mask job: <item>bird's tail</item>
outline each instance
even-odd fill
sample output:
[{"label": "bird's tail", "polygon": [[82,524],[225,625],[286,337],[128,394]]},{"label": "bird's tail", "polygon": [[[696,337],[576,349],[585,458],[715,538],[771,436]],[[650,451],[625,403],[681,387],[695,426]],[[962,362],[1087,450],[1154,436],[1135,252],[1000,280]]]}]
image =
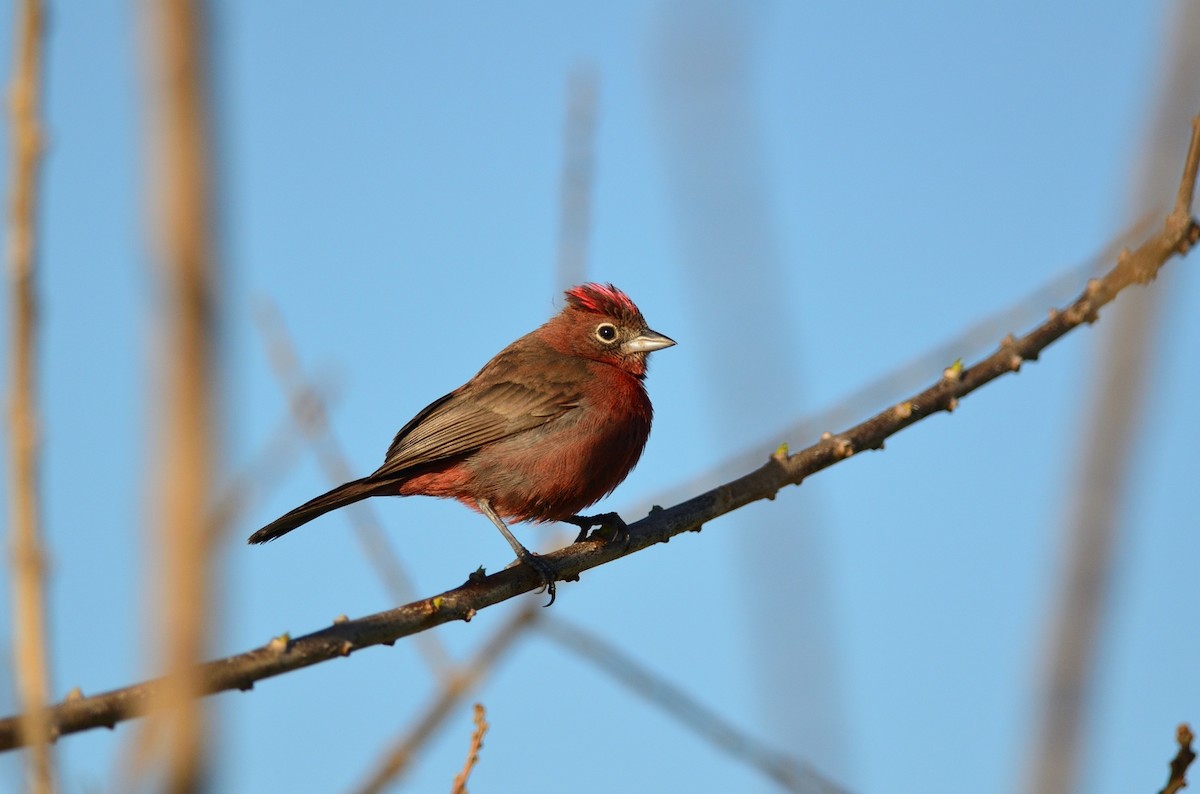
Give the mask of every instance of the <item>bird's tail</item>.
[{"label": "bird's tail", "polygon": [[297,528],[326,513],[382,492],[392,492],[391,483],[374,480],[368,477],[343,484],[317,497],[294,509],[255,532],[248,539],[249,544],[258,544],[273,540]]}]

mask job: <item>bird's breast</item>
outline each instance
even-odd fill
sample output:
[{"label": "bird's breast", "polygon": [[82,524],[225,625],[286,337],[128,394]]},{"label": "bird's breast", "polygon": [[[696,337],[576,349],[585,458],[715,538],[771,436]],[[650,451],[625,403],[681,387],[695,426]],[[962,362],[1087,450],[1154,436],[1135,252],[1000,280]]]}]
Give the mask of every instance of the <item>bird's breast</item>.
[{"label": "bird's breast", "polygon": [[599,373],[594,373],[581,390],[575,407],[541,426],[510,437],[475,452],[465,463],[471,473],[472,490],[485,492],[493,507],[504,517],[514,520],[558,520],[578,513],[614,490],[634,467],[642,453],[650,432],[652,409],[641,381],[612,367],[598,364]]}]

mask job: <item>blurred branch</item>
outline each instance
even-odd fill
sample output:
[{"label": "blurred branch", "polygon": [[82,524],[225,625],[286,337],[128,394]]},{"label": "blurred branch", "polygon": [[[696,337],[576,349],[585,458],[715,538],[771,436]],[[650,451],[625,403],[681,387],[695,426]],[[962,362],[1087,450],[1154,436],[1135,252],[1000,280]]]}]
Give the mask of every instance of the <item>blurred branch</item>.
[{"label": "blurred branch", "polygon": [[483,678],[508,651],[538,616],[538,608],[533,601],[528,601],[503,624],[483,645],[472,660],[454,670],[445,678],[440,689],[410,730],[384,757],[370,777],[357,791],[361,794],[376,794],[397,781],[416,755],[461,701],[481,682]]},{"label": "blurred branch", "polygon": [[149,6],[151,103],[156,159],[153,167],[164,297],[161,313],[165,343],[160,423],[161,457],[153,486],[158,502],[163,548],[159,570],[161,594],[158,635],[168,672],[155,694],[155,707],[167,748],[165,788],[176,793],[205,789],[207,777],[205,718],[197,698],[205,684],[198,663],[204,658],[207,636],[206,617],[210,610],[207,529],[214,434],[212,396],[214,328],[212,253],[210,239],[209,162],[204,51],[205,18],[202,0],[171,0]]},{"label": "blurred branch", "polygon": [[[296,353],[279,313],[270,302],[261,301],[256,312],[256,318],[265,341],[274,373],[287,395],[294,423],[307,437],[327,478],[336,485],[355,478],[328,420],[327,408],[319,394],[304,388]],[[372,507],[366,503],[357,503],[346,510],[363,553],[395,602],[404,603],[416,597],[416,589],[402,562],[392,547]],[[442,679],[451,665],[450,658],[437,635],[429,634],[421,637],[417,645],[432,672]]]},{"label": "blurred branch", "polygon": [[587,251],[591,217],[591,201],[594,164],[594,146],[596,119],[597,83],[593,69],[584,67],[576,70],[569,80],[567,110],[563,134],[564,156],[561,175],[559,245],[557,262],[558,276],[558,288],[562,290],[586,280],[587,266]]},{"label": "blurred branch", "polygon": [[40,117],[42,66],[43,8],[39,0],[24,0],[15,30],[15,62],[10,99],[12,123],[12,187],[9,226],[9,254],[12,303],[10,441],[11,498],[10,507],[17,690],[25,716],[19,726],[24,744],[30,746],[29,786],[32,791],[47,792],[54,788],[50,722],[46,707],[49,693],[45,593],[45,555],[41,540],[39,490],[39,458],[36,360],[38,307],[35,276],[38,179],[42,158],[42,133]]},{"label": "blurred branch", "polygon": [[1185,723],[1179,725],[1177,729],[1177,742],[1179,746],[1178,752],[1170,764],[1170,775],[1166,786],[1158,794],[1177,794],[1187,786],[1186,777],[1187,770],[1196,757],[1192,744],[1194,737],[1189,725]]},{"label": "blurred branch", "polygon": [[[1038,696],[1035,730],[1030,732],[1031,793],[1050,794],[1080,790],[1080,774],[1084,767],[1088,715],[1095,696],[1099,649],[1109,611],[1122,536],[1131,530],[1127,508],[1130,478],[1138,471],[1139,422],[1154,399],[1152,388],[1157,336],[1167,323],[1168,289],[1144,292],[1121,304],[1107,320],[1096,346],[1086,405],[1081,412],[1080,442],[1070,446],[1075,472],[1063,523],[1063,561],[1058,586],[1043,635],[1046,649]],[[1160,81],[1160,94],[1131,183],[1135,211],[1152,206],[1174,186],[1175,164],[1164,159],[1164,154],[1177,152],[1177,131],[1200,96],[1200,50],[1194,44],[1200,29],[1200,5],[1180,0],[1170,25],[1172,43],[1164,48],[1166,68]],[[1177,206],[1187,206],[1195,184],[1186,178],[1178,184]]]},{"label": "blurred branch", "polygon": [[[560,196],[560,227],[557,265],[558,282],[560,290],[585,280],[594,159],[596,79],[591,68],[580,68],[571,75],[567,90],[567,107],[563,135],[563,157]],[[449,664],[443,649],[443,662],[437,666],[443,672],[441,689],[410,730],[387,753],[360,791],[378,792],[399,779],[419,750],[433,735],[458,704],[482,679],[533,622],[536,607],[527,603],[486,642],[472,661],[456,670]],[[437,636],[423,633],[418,637]]]},{"label": "blurred branch", "polygon": [[488,729],[490,727],[485,718],[485,710],[482,704],[477,703],[474,707],[474,720],[475,728],[472,737],[467,759],[463,769],[455,778],[453,783],[452,794],[467,794],[466,784],[470,773],[478,760],[478,754],[482,747],[482,740]]},{"label": "blurred branch", "polygon": [[[1185,254],[1200,237],[1200,228],[1191,216],[1191,197],[1200,160],[1200,117],[1193,121],[1191,142],[1183,183],[1187,189],[1161,230],[1133,252],[1123,251],[1116,266],[1103,277],[1091,280],[1082,294],[1062,310],[1051,310],[1049,319],[1020,338],[1006,337],[995,352],[967,368],[956,362],[933,386],[837,435],[826,433],[819,442],[792,455],[782,446],[761,467],[741,477],[667,509],[654,508],[649,516],[628,526],[628,543],[620,544],[590,538],[541,557],[562,581],[575,581],[585,571],[667,541],[683,532],[700,530],[703,524],[755,501],[770,499],[779,491],[862,451],[881,449],[888,437],[932,415],[955,410],[961,398],[1002,376],[1019,371],[1024,361],[1035,360],[1044,349],[1076,328],[1097,321],[1099,311],[1129,285],[1149,283],[1172,257]],[[478,610],[542,587],[540,574],[520,564],[489,576],[477,571],[462,585],[433,597],[354,620],[337,621],[331,626],[296,639],[284,635],[255,650],[203,664],[196,670],[206,693],[251,688],[258,681],[349,654],[374,645],[386,644],[451,621],[472,619]],[[71,733],[118,722],[143,713],[147,700],[163,688],[161,679],[55,705],[50,714],[59,733]],[[0,751],[20,744],[13,718],[0,720]]]},{"label": "blurred branch", "polygon": [[[230,475],[222,486],[218,488],[206,521],[206,542],[210,556],[228,536],[229,529],[261,492],[265,491],[296,462],[299,442],[292,423],[289,419],[280,423],[263,447],[239,470]],[[129,739],[119,754],[119,761],[114,765],[116,778],[108,789],[114,791],[131,791],[137,788],[136,782],[147,770],[155,755],[159,752],[158,745],[161,739],[151,721],[143,724],[141,732]],[[321,385],[305,384],[305,389],[329,399],[329,390]]]},{"label": "blurred branch", "polygon": [[[269,489],[297,462],[300,444],[292,418],[285,417],[266,442],[242,468],[230,476],[218,490],[208,520],[210,545],[215,546],[225,539],[238,517],[244,514],[261,493]],[[300,383],[297,388],[302,401],[315,401],[328,405],[336,396],[325,383]]]},{"label": "blurred branch", "polygon": [[557,618],[549,617],[538,620],[537,627],[545,636],[596,666],[652,704],[657,706],[718,749],[758,770],[789,792],[840,792],[845,791],[811,767],[760,743],[735,727],[718,714],[700,703],[663,676],[656,675],[598,636]]}]

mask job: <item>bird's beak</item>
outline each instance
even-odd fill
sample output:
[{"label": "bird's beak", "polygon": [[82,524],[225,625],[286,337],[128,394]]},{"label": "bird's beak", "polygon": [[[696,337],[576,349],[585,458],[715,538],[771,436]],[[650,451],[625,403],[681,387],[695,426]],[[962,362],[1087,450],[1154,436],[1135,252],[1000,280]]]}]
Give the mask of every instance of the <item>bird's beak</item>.
[{"label": "bird's beak", "polygon": [[646,329],[638,336],[621,345],[624,353],[647,353],[675,345],[675,341],[666,336],[649,329]]}]

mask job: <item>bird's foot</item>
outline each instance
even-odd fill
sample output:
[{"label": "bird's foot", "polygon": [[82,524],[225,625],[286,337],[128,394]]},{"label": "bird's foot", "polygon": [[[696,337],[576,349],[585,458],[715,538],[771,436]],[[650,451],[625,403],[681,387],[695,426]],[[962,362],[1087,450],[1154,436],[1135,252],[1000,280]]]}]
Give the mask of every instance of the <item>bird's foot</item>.
[{"label": "bird's foot", "polygon": [[[571,516],[563,521],[580,527],[580,532],[574,542],[578,543],[588,539],[589,530],[593,527],[597,527],[607,535],[603,539],[607,542],[619,541],[624,545],[629,544],[630,534],[628,526],[624,520],[614,511],[593,516]],[[595,538],[599,533],[592,533]]]},{"label": "bird's foot", "polygon": [[525,548],[515,537],[504,522],[492,507],[486,498],[481,498],[476,500],[480,511],[489,518],[505,538],[515,553],[519,563],[523,563],[538,573],[543,584],[543,591],[548,592],[550,599],[544,606],[548,607],[554,602],[556,595],[556,577],[554,567],[543,558]]},{"label": "bird's foot", "polygon": [[554,567],[538,554],[526,550],[524,554],[518,554],[518,562],[526,565],[539,574],[543,585],[541,592],[548,592],[549,600],[543,607],[550,607],[556,599],[556,579]]}]

